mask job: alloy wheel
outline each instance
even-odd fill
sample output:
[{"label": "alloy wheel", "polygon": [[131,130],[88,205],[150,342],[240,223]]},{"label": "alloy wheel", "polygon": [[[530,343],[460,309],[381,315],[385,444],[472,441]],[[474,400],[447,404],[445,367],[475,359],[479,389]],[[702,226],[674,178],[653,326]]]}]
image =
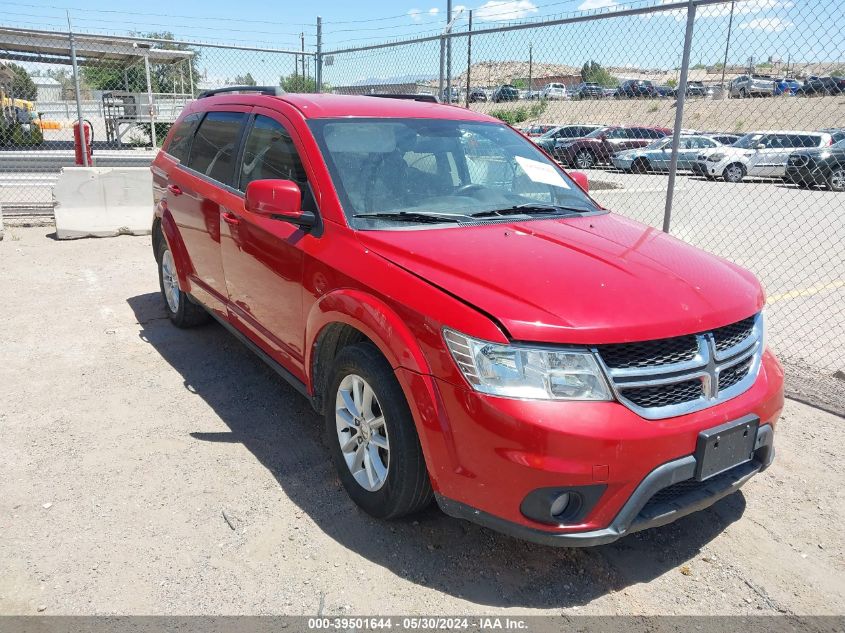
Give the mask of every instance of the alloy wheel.
[{"label": "alloy wheel", "polygon": [[839,168],[832,171],[830,177],[829,182],[831,190],[836,191],[845,191],[845,168]]},{"label": "alloy wheel", "polygon": [[179,306],[179,289],[175,263],[171,252],[168,248],[164,253],[162,257],[161,267],[162,273],[162,284],[166,301],[170,310],[174,313],[178,312]]},{"label": "alloy wheel", "polygon": [[387,478],[390,465],[390,451],[388,434],[383,412],[373,389],[365,379],[355,374],[348,374],[340,383],[336,396],[336,421],[337,435],[343,457],[353,477],[361,487],[370,492],[375,492],[383,486]]},{"label": "alloy wheel", "polygon": [[581,169],[588,169],[592,167],[594,163],[593,157],[591,153],[587,151],[581,151],[576,155],[575,159],[577,167]]}]

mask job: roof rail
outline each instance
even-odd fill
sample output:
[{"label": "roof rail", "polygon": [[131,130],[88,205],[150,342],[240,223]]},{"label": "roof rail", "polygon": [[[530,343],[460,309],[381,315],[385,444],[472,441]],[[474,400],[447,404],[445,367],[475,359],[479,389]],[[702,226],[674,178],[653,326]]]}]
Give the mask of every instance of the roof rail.
[{"label": "roof rail", "polygon": [[197,98],[199,99],[225,93],[259,93],[263,95],[274,96],[278,96],[286,93],[283,88],[276,86],[229,86],[227,87],[207,90],[200,93]]},{"label": "roof rail", "polygon": [[439,103],[438,99],[435,95],[425,94],[401,94],[379,93],[370,93],[363,96],[400,99],[434,103]]}]

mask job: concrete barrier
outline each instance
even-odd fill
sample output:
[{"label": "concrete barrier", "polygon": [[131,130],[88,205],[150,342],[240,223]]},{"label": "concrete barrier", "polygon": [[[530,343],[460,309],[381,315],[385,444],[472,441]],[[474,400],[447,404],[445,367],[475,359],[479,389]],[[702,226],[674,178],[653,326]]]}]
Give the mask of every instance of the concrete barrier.
[{"label": "concrete barrier", "polygon": [[61,172],[53,189],[55,212],[56,235],[58,239],[71,239],[85,237],[106,237],[124,234],[141,235],[150,233],[153,206],[151,173],[148,167],[65,167]]},{"label": "concrete barrier", "polygon": [[2,241],[4,236],[4,229],[3,220],[2,205],[0,205],[0,241]]}]

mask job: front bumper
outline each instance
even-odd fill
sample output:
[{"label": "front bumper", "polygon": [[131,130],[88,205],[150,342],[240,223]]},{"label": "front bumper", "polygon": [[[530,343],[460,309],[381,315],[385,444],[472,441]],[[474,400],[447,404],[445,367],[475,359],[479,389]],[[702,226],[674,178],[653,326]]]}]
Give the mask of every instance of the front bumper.
[{"label": "front bumper", "polygon": [[620,157],[614,156],[610,158],[614,167],[618,169],[625,170],[630,170],[635,159],[632,157]]},{"label": "front bumper", "polygon": [[716,162],[704,161],[695,161],[690,164],[690,169],[694,174],[707,177],[720,177],[724,169],[725,161]]},{"label": "front bumper", "polygon": [[[484,526],[520,539],[551,546],[570,547],[586,547],[611,543],[626,535],[650,528],[662,526],[712,505],[721,499],[735,492],[752,477],[768,467],[774,459],[773,434],[772,426],[767,424],[758,428],[754,458],[708,480],[697,482],[693,479],[697,464],[695,456],[690,455],[671,461],[656,468],[640,483],[610,525],[606,528],[572,533],[553,533],[508,521],[436,494],[437,503],[444,513],[454,517],[472,521]],[[657,492],[669,490],[676,484],[686,484],[691,481],[699,485],[685,485],[683,491],[664,500],[656,497]]]},{"label": "front bumper", "polygon": [[[647,421],[617,402],[563,402],[508,399],[485,395],[434,377],[398,370],[415,417],[431,478],[440,505],[447,514],[465,518],[525,539],[563,545],[590,545],[612,541],[627,533],[668,522],[704,507],[736,489],[770,463],[772,452],[758,450],[771,445],[771,438],[783,404],[783,370],[772,354],[765,352],[757,379],[747,391],[715,406],[689,414],[658,420]],[[730,482],[709,482],[700,499],[687,500],[678,508],[649,517],[639,516],[654,490],[689,478],[696,467],[694,456],[700,432],[750,415],[758,419],[764,431],[751,470],[738,469]],[[549,525],[530,518],[521,511],[526,496],[541,488],[573,488],[601,487],[601,496],[573,523]]]}]

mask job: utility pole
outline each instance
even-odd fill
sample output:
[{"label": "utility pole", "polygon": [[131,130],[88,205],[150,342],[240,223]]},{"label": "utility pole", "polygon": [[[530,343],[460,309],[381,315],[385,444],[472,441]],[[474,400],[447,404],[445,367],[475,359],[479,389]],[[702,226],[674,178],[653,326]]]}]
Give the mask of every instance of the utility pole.
[{"label": "utility pole", "polygon": [[728,27],[728,31],[726,40],[726,44],[724,60],[721,81],[721,85],[724,89],[725,83],[725,77],[726,69],[728,61],[729,50],[734,12],[735,0],[731,0],[731,8]]},{"label": "utility pole", "polygon": [[307,76],[306,74],[305,61],[305,49],[304,32],[300,33],[301,45],[301,52],[302,50],[301,59],[302,67],[303,87],[305,84],[305,80]]},{"label": "utility pole", "polygon": [[532,97],[533,85],[533,42],[529,42],[529,60],[528,83],[528,95],[529,101]]},{"label": "utility pole", "polygon": [[472,35],[471,37],[472,29],[472,10],[469,10],[468,15],[468,24],[467,47],[467,60],[466,83],[465,107],[469,109],[469,100],[471,88],[470,89],[471,75],[471,51]]},{"label": "utility pole", "polygon": [[316,48],[315,69],[316,91],[318,93],[322,92],[322,69],[323,65],[322,52],[322,21],[321,16],[317,16],[316,31]]}]

